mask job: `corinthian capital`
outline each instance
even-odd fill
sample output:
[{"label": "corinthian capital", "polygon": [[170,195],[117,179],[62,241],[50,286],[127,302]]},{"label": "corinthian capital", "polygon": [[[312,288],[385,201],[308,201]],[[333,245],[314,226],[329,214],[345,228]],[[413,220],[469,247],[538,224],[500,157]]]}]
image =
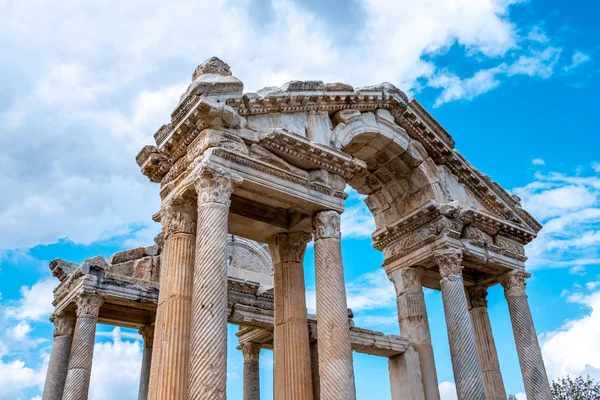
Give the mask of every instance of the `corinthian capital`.
[{"label": "corinthian capital", "polygon": [[444,247],[434,251],[434,258],[439,268],[440,274],[442,278],[453,275],[457,276],[461,276],[463,267],[462,262],[463,259],[462,250],[448,247]]},{"label": "corinthian capital", "polygon": [[72,336],[75,324],[75,318],[73,315],[63,314],[54,314],[50,317],[50,321],[55,325],[54,333],[54,337],[61,336]]},{"label": "corinthian capital", "polygon": [[87,317],[98,318],[99,310],[104,301],[104,299],[99,295],[95,293],[83,293],[78,296],[76,300],[77,308],[77,317]]},{"label": "corinthian capital", "polygon": [[393,282],[398,297],[408,292],[418,292],[422,291],[422,280],[423,270],[419,267],[405,267],[393,271],[388,274],[389,279]]},{"label": "corinthian capital", "polygon": [[340,222],[340,215],[335,211],[321,211],[316,214],[313,219],[313,225],[315,240],[326,238],[334,238],[341,239]]},{"label": "corinthian capital", "polygon": [[198,206],[208,203],[215,203],[229,206],[231,194],[236,186],[240,184],[242,180],[239,176],[232,172],[222,168],[211,167],[211,168],[204,166],[195,173],[194,180],[194,184],[198,197]]},{"label": "corinthian capital", "polygon": [[154,333],[155,329],[153,325],[148,325],[141,327],[138,331],[139,333],[142,337],[144,341],[144,348],[152,348],[153,346]]},{"label": "corinthian capital", "polygon": [[304,232],[296,232],[294,233],[286,233],[278,234],[269,239],[268,243],[270,248],[274,264],[284,262],[303,262],[305,252],[307,244],[312,238],[311,234]]},{"label": "corinthian capital", "polygon": [[468,296],[470,309],[473,308],[483,307],[487,307],[488,303],[487,300],[487,296],[488,292],[486,287],[479,285],[475,285],[466,288]]},{"label": "corinthian capital", "polygon": [[171,234],[180,233],[186,233],[190,234],[195,232],[196,226],[196,216],[194,204],[191,199],[180,197],[174,197],[164,204],[161,210],[161,222],[163,226],[164,236],[168,238]]},{"label": "corinthian capital", "polygon": [[244,362],[259,362],[259,356],[261,347],[259,344],[251,342],[240,343],[240,347],[244,358]]},{"label": "corinthian capital", "polygon": [[514,270],[505,274],[500,278],[500,282],[504,288],[505,296],[518,296],[525,295],[526,284],[526,280],[530,275],[529,273],[522,271]]}]

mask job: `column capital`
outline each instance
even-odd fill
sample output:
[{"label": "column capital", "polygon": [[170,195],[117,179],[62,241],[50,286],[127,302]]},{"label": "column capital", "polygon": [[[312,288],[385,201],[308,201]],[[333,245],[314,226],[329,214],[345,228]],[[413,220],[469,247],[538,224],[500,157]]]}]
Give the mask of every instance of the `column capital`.
[{"label": "column capital", "polygon": [[244,362],[259,362],[259,355],[261,347],[259,344],[252,342],[245,342],[240,344],[240,348],[243,354]]},{"label": "column capital", "polygon": [[313,223],[314,235],[316,241],[323,238],[332,238],[341,239],[340,220],[340,215],[335,211],[329,210],[331,211],[321,211],[317,213],[313,218],[312,225]]},{"label": "column capital", "polygon": [[73,334],[76,319],[75,319],[74,315],[59,313],[55,313],[50,317],[50,321],[54,324],[55,327],[53,337],[61,336],[72,336]]},{"label": "column capital", "polygon": [[76,300],[77,308],[77,317],[87,317],[98,318],[99,310],[104,301],[103,297],[96,293],[82,293],[77,296]]},{"label": "column capital", "polygon": [[198,197],[198,207],[206,203],[215,203],[229,206],[231,193],[242,182],[242,178],[233,172],[221,167],[203,165],[198,170],[194,172],[193,181]]},{"label": "column capital", "polygon": [[487,299],[488,290],[487,287],[480,285],[476,285],[467,287],[465,287],[468,295],[469,305],[469,309],[477,308],[482,307],[487,308],[488,304]]},{"label": "column capital", "polygon": [[173,234],[178,233],[182,233],[193,234],[196,228],[196,214],[193,200],[180,196],[172,198],[164,204],[161,209],[161,222],[163,226],[164,236],[168,237]]},{"label": "column capital", "polygon": [[141,327],[138,331],[139,333],[142,337],[144,341],[144,348],[152,348],[153,346],[154,333],[155,329],[154,325],[148,325]]},{"label": "column capital", "polygon": [[463,267],[462,263],[463,259],[463,255],[462,250],[450,247],[442,247],[434,250],[434,258],[437,265],[438,265],[441,277],[444,278],[452,275],[457,276],[462,276],[462,271]]},{"label": "column capital", "polygon": [[398,297],[408,292],[418,292],[422,291],[422,283],[423,269],[420,267],[404,267],[388,273],[388,277],[393,283]]},{"label": "column capital", "polygon": [[283,233],[275,235],[269,239],[269,246],[271,250],[273,261],[275,264],[283,262],[303,262],[307,245],[312,238],[312,235],[306,232],[296,232],[292,233]]},{"label": "column capital", "polygon": [[530,274],[524,271],[514,270],[505,274],[500,278],[500,282],[504,288],[505,294],[506,297],[513,296],[521,296],[525,295],[526,283],[526,278],[530,277]]}]

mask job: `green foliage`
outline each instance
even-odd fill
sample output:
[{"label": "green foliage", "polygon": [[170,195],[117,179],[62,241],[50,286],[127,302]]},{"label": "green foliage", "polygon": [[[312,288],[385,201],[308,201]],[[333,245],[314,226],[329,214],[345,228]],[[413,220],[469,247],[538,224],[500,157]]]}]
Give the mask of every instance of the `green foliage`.
[{"label": "green foliage", "polygon": [[553,396],[553,400],[596,400],[600,399],[600,383],[597,382],[588,375],[586,378],[579,376],[574,379],[569,376],[559,379],[553,381],[551,390]]}]

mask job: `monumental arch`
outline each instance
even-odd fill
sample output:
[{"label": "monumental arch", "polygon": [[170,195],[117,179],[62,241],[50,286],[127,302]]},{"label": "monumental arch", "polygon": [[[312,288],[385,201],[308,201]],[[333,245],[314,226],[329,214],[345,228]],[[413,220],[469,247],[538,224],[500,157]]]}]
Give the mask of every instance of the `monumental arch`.
[{"label": "monumental arch", "polygon": [[[140,254],[123,262],[93,258],[78,266],[57,259],[50,266],[61,281],[55,295],[55,340],[43,399],[87,399],[95,325],[99,321],[139,328],[151,350],[145,353],[139,399],[169,399],[220,400],[226,398],[227,322],[239,325],[240,350],[244,353],[244,399],[258,399],[258,352],[261,347],[274,350],[274,396],[276,400],[355,400],[353,350],[388,357],[393,400],[439,399],[438,384],[422,287],[441,290],[458,399],[507,399],[487,310],[487,287],[501,283],[507,300],[527,399],[551,400],[550,390],[527,298],[524,248],[542,227],[521,206],[520,201],[470,164],[454,147],[453,139],[417,102],[389,83],[359,88],[342,83],[297,81],[247,94],[226,63],[214,57],[196,67],[189,86],[166,123],[154,135],[156,144],[145,146],[136,157],[143,174],[160,185],[161,209],[152,218],[163,226],[156,250],[132,249]],[[346,184],[366,196],[365,201],[374,218],[373,247],[383,252],[385,271],[396,289],[400,337],[356,328],[347,307],[341,251],[340,215],[344,210]],[[306,314],[303,259],[309,240],[314,239],[317,316]]]}]

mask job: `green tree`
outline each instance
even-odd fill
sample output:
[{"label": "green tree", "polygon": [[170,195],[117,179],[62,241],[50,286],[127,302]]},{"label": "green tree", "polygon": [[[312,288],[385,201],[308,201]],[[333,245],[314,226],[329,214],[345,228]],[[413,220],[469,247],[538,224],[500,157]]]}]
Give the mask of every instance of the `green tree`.
[{"label": "green tree", "polygon": [[553,380],[551,389],[554,400],[596,400],[600,399],[600,383],[597,382],[588,375],[586,378],[579,376],[573,379],[569,376],[559,379]]}]

